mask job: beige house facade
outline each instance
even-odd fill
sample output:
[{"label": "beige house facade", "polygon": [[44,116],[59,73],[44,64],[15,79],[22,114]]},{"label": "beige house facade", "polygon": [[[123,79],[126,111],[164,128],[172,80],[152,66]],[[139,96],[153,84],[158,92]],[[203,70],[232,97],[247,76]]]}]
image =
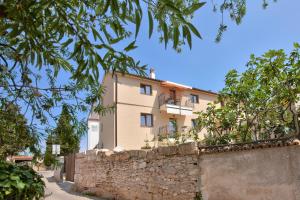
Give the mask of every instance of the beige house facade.
[{"label": "beige house facade", "polygon": [[[149,141],[150,146],[156,146],[161,139],[171,139],[175,137],[175,133],[188,132],[193,126],[194,120],[198,117],[195,113],[206,109],[208,103],[213,102],[217,99],[217,93],[199,89],[169,81],[159,80],[155,78],[153,69],[148,77],[143,77],[131,74],[111,73],[106,74],[103,80],[103,84],[105,88],[105,93],[102,103],[105,106],[115,105],[114,111],[103,116],[91,113],[88,120],[89,131],[88,136],[88,149],[101,148],[113,149],[116,147],[120,147],[124,149],[139,149],[145,145],[145,141]],[[198,133],[199,137],[203,137],[204,131]]]}]

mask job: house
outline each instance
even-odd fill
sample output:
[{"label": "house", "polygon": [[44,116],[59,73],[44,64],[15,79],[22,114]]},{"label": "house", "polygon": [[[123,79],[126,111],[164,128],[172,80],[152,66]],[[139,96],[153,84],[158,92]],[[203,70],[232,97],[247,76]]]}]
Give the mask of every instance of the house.
[{"label": "house", "polygon": [[[106,74],[102,83],[106,89],[102,104],[105,106],[115,105],[114,111],[103,116],[95,113],[91,113],[88,120],[88,125],[89,129],[88,136],[88,149],[101,148],[113,149],[118,146],[127,149],[139,149],[144,146],[148,141],[153,145],[157,145],[156,141],[159,139],[171,139],[175,137],[177,132],[184,133],[189,131],[195,122],[197,116],[194,112],[205,110],[208,103],[215,101],[217,98],[217,93],[196,88],[168,81],[160,80],[155,78],[155,74],[153,69],[151,69],[149,77],[144,77],[136,75],[116,73],[113,75],[110,73]],[[199,137],[203,137],[204,131],[198,133]]]},{"label": "house", "polygon": [[7,161],[8,161],[21,165],[25,165],[32,166],[32,164],[33,156],[20,155],[17,155],[9,157],[8,156]]}]

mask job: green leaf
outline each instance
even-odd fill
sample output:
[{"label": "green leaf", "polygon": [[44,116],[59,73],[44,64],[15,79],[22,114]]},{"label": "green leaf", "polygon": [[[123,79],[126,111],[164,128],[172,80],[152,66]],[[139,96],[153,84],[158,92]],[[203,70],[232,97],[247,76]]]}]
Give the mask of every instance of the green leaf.
[{"label": "green leaf", "polygon": [[113,44],[117,43],[123,39],[125,38],[123,37],[117,37],[119,38],[112,39],[110,40],[110,44]]},{"label": "green leaf", "polygon": [[97,40],[98,37],[100,40],[100,36],[98,32],[99,31],[96,31],[94,27],[91,27],[93,36],[95,41],[96,40]]},{"label": "green leaf", "polygon": [[190,33],[189,28],[188,30],[187,26],[183,26],[183,37],[187,39],[190,49],[192,48],[191,34]]},{"label": "green leaf", "polygon": [[63,43],[62,44],[63,49],[64,48],[68,46],[68,45],[74,41],[72,40],[74,39],[70,38],[68,40]]},{"label": "green leaf", "polygon": [[166,22],[163,22],[162,26],[163,30],[164,37],[165,47],[166,48],[167,47],[168,39],[168,28]]},{"label": "green leaf", "polygon": [[187,23],[187,24],[192,32],[199,38],[202,39],[201,35],[200,34],[193,24],[189,23]]},{"label": "green leaf", "polygon": [[191,15],[192,14],[197,10],[206,4],[206,2],[199,2],[201,3],[196,3],[191,5],[190,7],[185,9],[184,12],[186,15]]},{"label": "green leaf", "polygon": [[135,20],[136,28],[135,37],[136,39],[139,32],[141,20],[141,18],[140,14],[138,10],[136,10],[135,13],[135,18],[136,16]]},{"label": "green leaf", "polygon": [[8,175],[6,174],[0,174],[0,180],[4,180],[8,178]]},{"label": "green leaf", "polygon": [[107,11],[109,7],[111,0],[107,0],[104,8],[101,14],[102,15],[104,15]]},{"label": "green leaf", "polygon": [[153,18],[151,13],[148,9],[148,13],[149,27],[149,38],[151,38],[153,31]]},{"label": "green leaf", "polygon": [[17,184],[17,188],[21,190],[24,189],[26,184],[25,184],[22,182],[18,181]]},{"label": "green leaf", "polygon": [[111,2],[111,8],[113,15],[119,15],[119,10],[118,1],[116,0],[110,0]]},{"label": "green leaf", "polygon": [[126,23],[126,19],[125,21],[127,12],[127,6],[126,2],[122,2],[121,6],[122,14],[121,16],[120,16],[123,22]]},{"label": "green leaf", "polygon": [[13,190],[5,190],[5,195],[9,195],[12,191]]},{"label": "green leaf", "polygon": [[134,49],[138,47],[136,46],[135,45],[135,41],[134,41],[130,43],[124,50],[128,52],[129,51],[133,50]]},{"label": "green leaf", "polygon": [[178,27],[174,27],[173,34],[173,40],[174,42],[173,47],[176,48],[177,48],[178,44],[179,36],[180,33]]},{"label": "green leaf", "polygon": [[20,180],[20,177],[15,175],[11,175],[10,178],[12,180]]},{"label": "green leaf", "polygon": [[140,13],[141,11],[142,13],[141,5],[140,7],[140,2],[139,1],[141,0],[135,0],[135,3]]},{"label": "green leaf", "polygon": [[164,4],[168,7],[167,8],[171,10],[175,13],[179,14],[181,11],[176,7],[175,7],[173,2],[169,1],[166,3]]},{"label": "green leaf", "polygon": [[35,59],[35,55],[34,51],[31,51],[30,55],[31,53],[31,58],[30,56],[31,60],[31,64],[34,64]]}]

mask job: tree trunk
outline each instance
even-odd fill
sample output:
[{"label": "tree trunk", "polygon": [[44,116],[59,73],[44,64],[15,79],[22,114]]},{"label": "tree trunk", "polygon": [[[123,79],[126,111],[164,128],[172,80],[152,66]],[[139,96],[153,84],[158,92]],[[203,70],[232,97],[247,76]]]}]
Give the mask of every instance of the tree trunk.
[{"label": "tree trunk", "polygon": [[6,9],[4,5],[0,5],[0,18],[5,18],[7,14],[5,11],[5,9]]}]

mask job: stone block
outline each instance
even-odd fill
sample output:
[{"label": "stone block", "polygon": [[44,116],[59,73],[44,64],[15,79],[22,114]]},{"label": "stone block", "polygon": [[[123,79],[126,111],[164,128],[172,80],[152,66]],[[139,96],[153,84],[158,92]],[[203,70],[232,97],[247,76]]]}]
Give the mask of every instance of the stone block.
[{"label": "stone block", "polygon": [[146,159],[148,160],[152,160],[156,158],[157,156],[154,150],[149,150],[151,151],[147,151],[146,155]]},{"label": "stone block", "polygon": [[166,147],[158,147],[156,150],[159,155],[166,156],[176,155],[178,153],[178,149],[177,146],[168,146]]},{"label": "stone block", "polygon": [[145,159],[147,155],[147,152],[150,150],[146,151],[148,150],[140,150],[138,153],[138,158],[141,159]]},{"label": "stone block", "polygon": [[138,159],[139,158],[139,154],[140,150],[131,150],[127,151],[129,154],[131,159]]},{"label": "stone block", "polygon": [[124,151],[125,152],[117,153],[117,154],[119,158],[118,160],[122,161],[130,159],[130,154],[128,152]]},{"label": "stone block", "polygon": [[178,153],[181,155],[189,155],[193,154],[197,155],[198,153],[198,148],[197,143],[193,142],[189,143],[186,143],[178,145]]}]

